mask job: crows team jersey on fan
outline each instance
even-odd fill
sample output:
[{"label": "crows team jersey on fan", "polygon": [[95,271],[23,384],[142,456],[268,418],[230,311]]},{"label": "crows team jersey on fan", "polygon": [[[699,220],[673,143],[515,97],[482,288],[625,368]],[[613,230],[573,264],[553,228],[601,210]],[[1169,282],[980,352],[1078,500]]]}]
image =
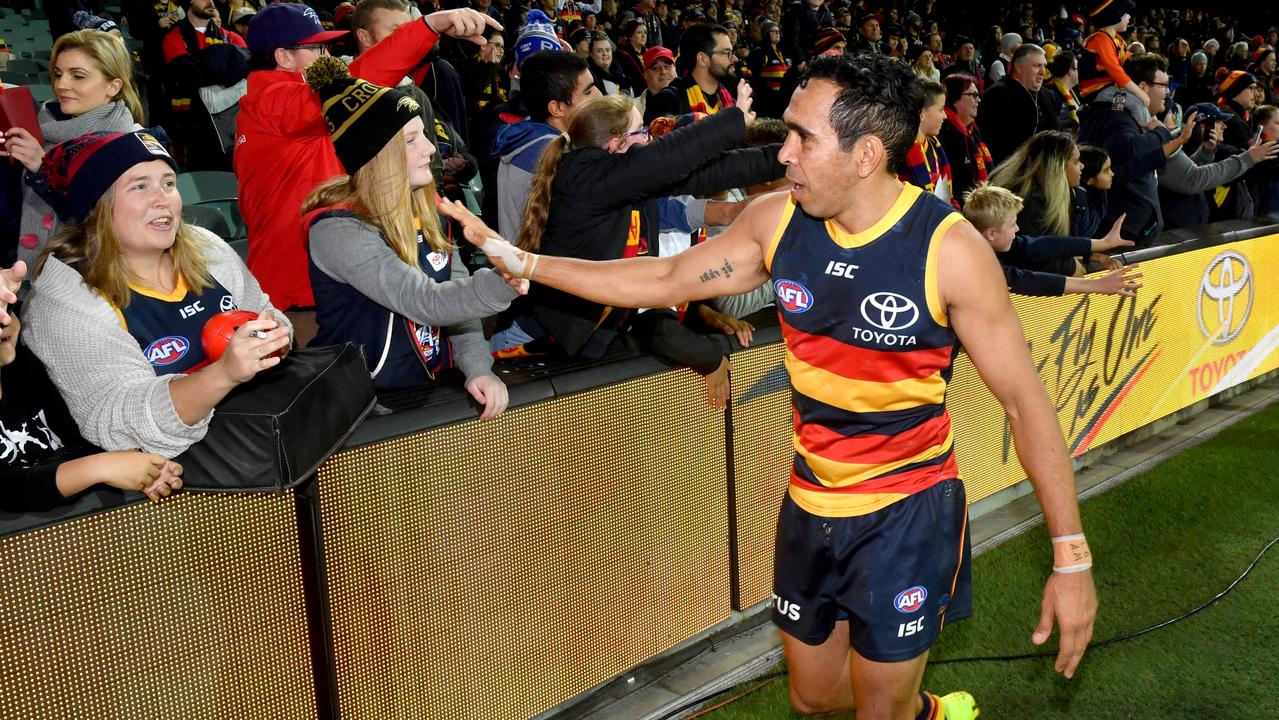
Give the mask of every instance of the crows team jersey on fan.
[{"label": "crows team jersey on fan", "polygon": [[908,184],[883,219],[861,233],[849,234],[830,222],[809,217],[789,199],[766,257],[776,293],[786,351],[785,361],[792,387],[795,450],[789,494],[800,507],[818,516],[845,517],[871,513],[943,480],[957,477],[950,421],[944,402],[957,342],[938,298],[936,268],[940,239],[953,224],[964,220],[950,205]]},{"label": "crows team jersey on fan", "polygon": [[190,289],[180,272],[173,293],[163,294],[147,288],[130,285],[131,299],[123,310],[116,308],[122,327],[137,340],[145,356],[158,375],[185,373],[196,370],[203,366],[206,358],[202,342],[203,329],[206,322],[220,312],[237,309],[235,297],[215,280],[210,278],[211,285],[198,293]]}]

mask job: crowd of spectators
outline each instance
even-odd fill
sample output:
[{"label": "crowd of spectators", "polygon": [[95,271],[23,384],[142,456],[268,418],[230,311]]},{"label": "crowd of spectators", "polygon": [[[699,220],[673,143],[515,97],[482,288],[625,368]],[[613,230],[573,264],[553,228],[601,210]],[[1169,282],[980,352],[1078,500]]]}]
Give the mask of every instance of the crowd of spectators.
[{"label": "crowd of spectators", "polygon": [[[110,9],[93,0],[42,2],[48,16],[51,99],[37,104],[34,126],[3,127],[0,243],[9,286],[28,298],[26,341],[19,347],[16,328],[0,335],[0,362],[53,378],[74,424],[44,422],[67,411],[39,410],[41,432],[83,436],[44,444],[139,452],[125,461],[105,457],[95,480],[159,497],[180,485],[179,470],[162,461],[199,439],[213,409],[231,389],[274,365],[273,352],[295,345],[349,341],[361,344],[380,390],[426,386],[459,377],[490,419],[506,408],[506,388],[490,369],[494,360],[542,353],[565,360],[599,358],[623,337],[706,376],[711,404],[724,406],[729,352],[752,341],[746,315],[770,303],[769,289],[688,307],[632,311],[595,305],[550,290],[501,281],[460,238],[497,233],[526,249],[593,260],[679,252],[729,225],[753,194],[782,184],[783,113],[810,62],[827,53],[876,53],[911,66],[926,97],[917,134],[898,176],[953,204],[991,241],[1014,293],[1135,292],[1140,276],[1110,256],[1114,250],[1157,243],[1163,230],[1279,210],[1279,111],[1273,106],[1278,30],[1263,16],[1244,18],[1114,0],[1089,6],[846,0],[594,0],[471,0],[466,8],[438,0],[266,3],[259,0],[135,0]],[[248,247],[245,263],[209,232],[184,222],[176,177],[189,170],[234,172]],[[213,312],[234,306],[264,314],[221,360],[209,362],[185,337]],[[49,471],[9,504],[43,505],[93,483]],[[7,380],[0,401],[0,424],[32,423],[30,401],[11,402]],[[87,369],[65,348],[87,344],[112,361]],[[16,454],[15,463],[46,462],[49,456]]]}]

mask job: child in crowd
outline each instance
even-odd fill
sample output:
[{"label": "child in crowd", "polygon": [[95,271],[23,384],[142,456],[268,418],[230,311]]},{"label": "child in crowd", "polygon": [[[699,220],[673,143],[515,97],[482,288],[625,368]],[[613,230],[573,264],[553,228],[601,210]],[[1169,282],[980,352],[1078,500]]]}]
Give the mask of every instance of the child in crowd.
[{"label": "child in crowd", "polygon": [[[508,400],[507,388],[491,371],[492,357],[478,320],[506,308],[526,284],[507,284],[495,271],[484,269],[471,276],[439,224],[435,187],[429,164],[435,148],[426,135],[416,101],[402,92],[352,78],[339,59],[321,57],[304,73],[309,84],[321,97],[337,155],[347,173],[319,184],[305,201],[310,277],[315,296],[318,332],[311,344],[358,343],[362,348],[376,388],[385,390],[426,386],[438,382],[441,374],[456,367],[463,373],[467,390],[484,408],[480,419],[493,419],[505,410]],[[443,212],[469,215],[461,205],[440,203]]]},{"label": "child in crowd", "polygon": [[1117,221],[1105,238],[1097,240],[1081,237],[1057,236],[1030,237],[1018,234],[1017,217],[1022,205],[1022,199],[1007,189],[988,184],[969,192],[962,211],[965,217],[989,242],[999,258],[1009,289],[1016,294],[1043,296],[1094,293],[1134,296],[1141,285],[1138,281],[1143,276],[1134,273],[1138,266],[1121,266],[1100,277],[1083,278],[1024,269],[1019,262],[1059,257],[1072,258],[1094,252],[1102,252],[1135,244],[1118,237],[1123,218]]},{"label": "child in crowd", "polygon": [[[1254,192],[1257,215],[1265,215],[1279,212],[1279,168],[1275,168],[1276,163],[1270,162],[1256,167],[1249,173],[1249,182]],[[1263,105],[1254,109],[1250,116],[1253,134],[1258,143],[1268,143],[1279,139],[1279,108],[1273,105]]]},{"label": "child in crowd", "polygon": [[1079,150],[1079,159],[1082,164],[1081,183],[1072,189],[1070,235],[1090,237],[1097,231],[1108,209],[1108,192],[1112,186],[1114,175],[1109,154],[1102,148],[1090,145],[1080,145]]},{"label": "child in crowd", "polygon": [[1085,40],[1082,55],[1079,59],[1079,93],[1081,106],[1088,106],[1102,89],[1111,85],[1126,91],[1139,100],[1142,106],[1149,104],[1149,97],[1123,70],[1124,61],[1131,55],[1126,48],[1124,39],[1120,34],[1127,30],[1131,14],[1135,7],[1133,0],[1111,0],[1100,4],[1090,13],[1090,22],[1097,30]]},{"label": "child in crowd", "polygon": [[914,143],[906,156],[906,167],[899,171],[898,178],[921,188],[958,208],[958,204],[952,194],[951,166],[938,136],[946,119],[946,88],[941,83],[928,80],[919,80],[924,96],[924,107],[920,115],[920,125]]},{"label": "child in crowd", "polygon": [[28,348],[18,342],[21,324],[15,312],[0,332],[0,426],[4,452],[0,456],[0,510],[11,512],[45,511],[68,502],[78,494],[100,483],[126,491],[142,492],[153,501],[170,494],[182,486],[182,466],[160,455],[133,450],[101,452],[85,443],[58,392],[40,361]]}]

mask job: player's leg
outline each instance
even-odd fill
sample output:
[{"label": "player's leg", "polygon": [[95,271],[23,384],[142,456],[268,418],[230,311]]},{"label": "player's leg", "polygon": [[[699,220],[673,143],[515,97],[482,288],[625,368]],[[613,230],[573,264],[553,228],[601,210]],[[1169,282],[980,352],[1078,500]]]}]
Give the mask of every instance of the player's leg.
[{"label": "player's leg", "polygon": [[850,676],[850,653],[848,621],[844,620],[836,623],[829,637],[819,645],[807,644],[784,631],[780,632],[788,674],[790,703],[797,712],[813,715],[836,712],[851,712],[854,708],[854,694]]},{"label": "player's leg", "polygon": [[[878,662],[865,658],[854,650],[850,660],[852,693],[858,698],[856,720],[913,720],[921,716],[921,711],[930,710],[920,692],[928,652],[911,659],[898,662]],[[932,720],[929,715],[922,715],[925,719]]]},{"label": "player's leg", "polygon": [[789,677],[791,702],[797,711],[807,714],[849,711],[853,708],[852,688],[849,678],[850,627],[834,602],[839,580],[831,564],[832,523],[828,519],[805,512],[787,494],[779,513],[774,570],[774,594],[773,621],[780,631]]},{"label": "player's leg", "polygon": [[[850,612],[851,673],[853,693],[857,700],[858,720],[892,719],[969,720],[977,715],[969,697],[967,710],[961,698],[944,702],[920,694],[920,686],[928,653],[946,621],[966,617],[971,611],[966,505],[962,482],[948,479],[872,514],[852,519],[858,530],[846,537],[854,546],[851,565],[859,569],[848,586],[842,589],[837,603]],[[944,704],[948,710],[944,716],[939,709]]]}]

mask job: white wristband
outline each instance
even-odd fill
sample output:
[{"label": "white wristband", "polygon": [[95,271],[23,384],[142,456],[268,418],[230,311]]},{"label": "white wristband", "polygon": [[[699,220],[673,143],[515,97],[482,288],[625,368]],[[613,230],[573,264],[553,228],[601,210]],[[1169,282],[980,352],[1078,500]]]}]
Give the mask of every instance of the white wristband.
[{"label": "white wristband", "polygon": [[1053,572],[1063,574],[1072,574],[1086,571],[1092,568],[1092,562],[1062,567],[1053,566]]},{"label": "white wristband", "polygon": [[1084,541],[1086,538],[1083,533],[1076,533],[1067,535],[1055,536],[1051,538],[1052,543],[1054,544],[1066,542],[1073,542]]},{"label": "white wristband", "polygon": [[527,277],[525,270],[525,263],[528,253],[524,253],[502,238],[489,236],[480,248],[488,256],[498,258],[507,271],[517,277],[523,278]]}]

